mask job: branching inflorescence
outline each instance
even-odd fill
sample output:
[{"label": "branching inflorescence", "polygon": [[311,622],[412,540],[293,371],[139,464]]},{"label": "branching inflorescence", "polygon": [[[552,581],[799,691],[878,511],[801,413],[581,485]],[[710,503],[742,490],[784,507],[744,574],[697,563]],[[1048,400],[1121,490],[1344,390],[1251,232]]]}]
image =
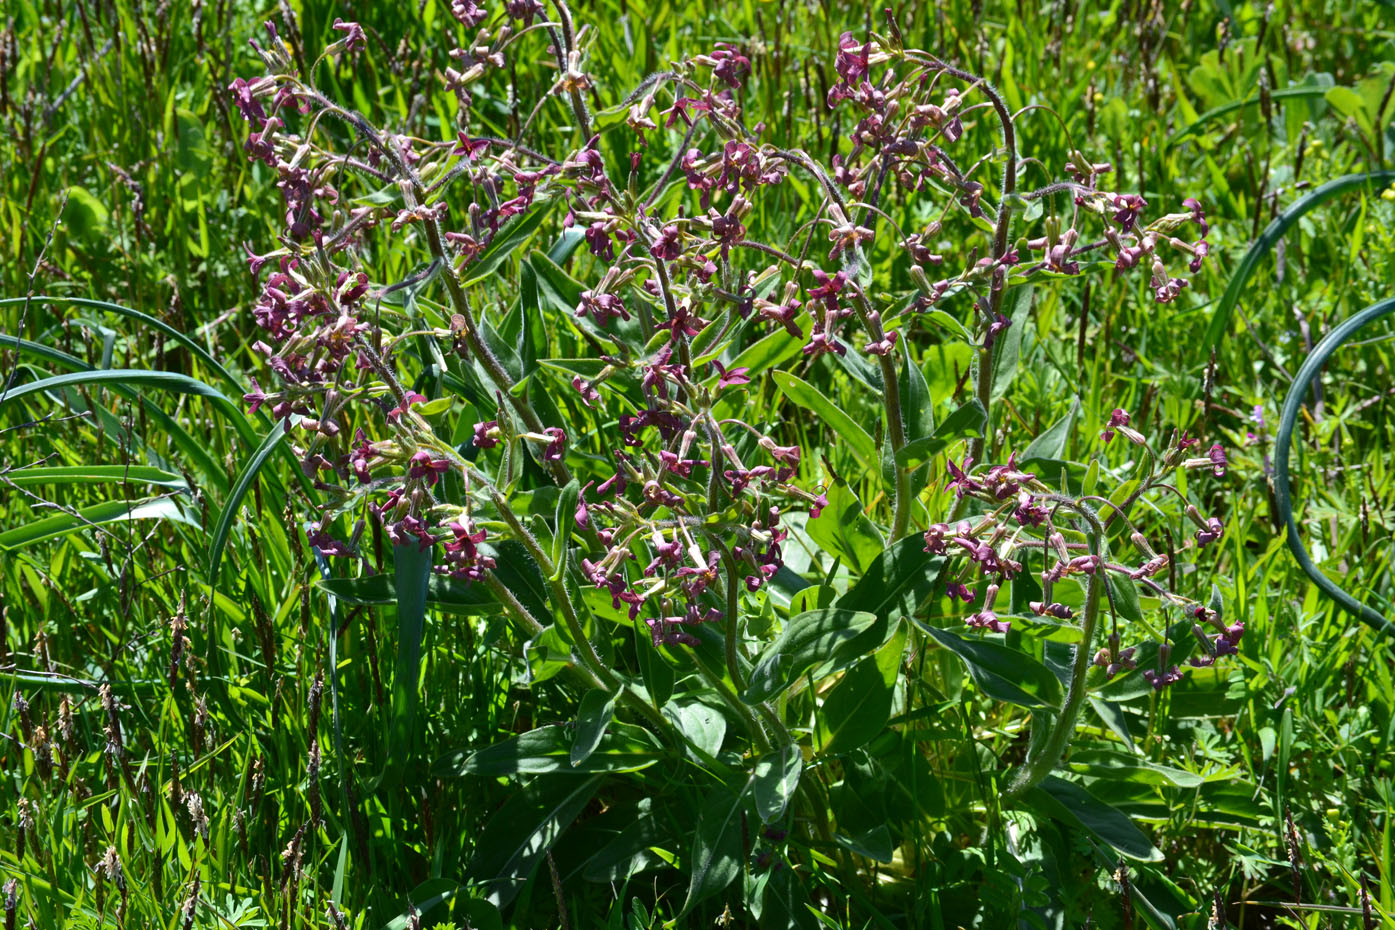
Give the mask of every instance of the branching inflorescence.
[{"label": "branching inflorescence", "polygon": [[[585,37],[560,3],[551,21],[538,3],[509,3],[499,16],[461,0],[450,8],[469,39],[440,76],[460,104],[454,138],[440,142],[393,133],[324,96],[299,69],[270,24],[263,78],[233,82],[233,99],[250,126],[247,155],[273,171],[286,208],[278,247],[247,255],[262,290],[252,314],[265,335],[256,345],[277,383],[246,395],[290,426],[304,470],[331,501],[309,538],[325,556],[358,558],[365,525],[337,533],[337,520],[356,510],[379,522],[395,545],[433,549],[436,571],[471,582],[492,580],[501,539],[520,542],[539,564],[588,672],[603,683],[615,681],[585,639],[570,572],[602,591],[658,644],[693,644],[699,624],[725,626],[729,675],[739,686],[737,610],[780,570],[794,512],[815,520],[828,503],[808,456],[774,427],[741,419],[745,393],[756,389],[770,361],[741,365],[745,347],[783,332],[799,365],[860,353],[878,374],[891,540],[918,532],[916,501],[933,499],[896,455],[911,441],[901,385],[905,334],[937,304],[972,307],[976,392],[991,420],[960,465],[949,461],[954,512],[925,530],[926,549],[965,566],[947,585],[972,608],[969,627],[1003,633],[1011,622],[997,613],[999,590],[1039,559],[1041,595],[1030,610],[1048,622],[1075,623],[1077,610],[1054,594],[1076,580],[1086,589],[1079,667],[1058,728],[1071,727],[1089,666],[1110,678],[1136,663],[1118,628],[1122,582],[1196,621],[1205,663],[1233,652],[1242,630],[1158,581],[1171,565],[1133,520],[1134,502],[1178,489],[1165,481],[1170,469],[1203,465],[1223,471],[1223,451],[1195,457],[1179,437],[1159,459],[1117,410],[1103,439],[1122,434],[1148,461],[1118,500],[1051,487],[1014,463],[972,468],[992,456],[993,351],[1014,321],[1003,311],[1008,290],[1033,279],[1141,269],[1159,303],[1174,300],[1207,256],[1207,220],[1196,200],[1147,223],[1143,197],[1100,187],[1111,168],[1075,151],[1062,181],[1020,193],[1016,118],[990,84],[927,53],[904,48],[893,23],[888,37],[842,36],[826,105],[850,110],[856,121],[844,152],[826,159],[769,144],[745,120],[741,92],[751,65],[739,47],[723,44],[651,76],[611,113],[593,114]],[[481,291],[513,229],[552,209],[563,213],[564,247],[589,252],[592,277],[574,296],[567,336],[594,356],[570,381],[573,397],[546,403],[499,333],[503,323]],[[471,108],[517,48],[541,40],[556,64],[556,80],[510,139],[472,132]],[[427,397],[404,382],[401,359],[407,354],[472,383],[480,417],[462,444],[436,431]],[[510,503],[525,467],[548,476],[569,504],[550,532],[581,547],[548,548]],[[549,152],[528,131],[550,99],[570,112],[576,146]],[[789,204],[792,177],[809,196],[794,235],[766,236],[761,202]],[[392,249],[417,252],[419,270],[404,282],[373,281],[373,262]],[[363,54],[364,30],[342,21],[327,57]],[[1200,547],[1219,539],[1222,524],[1188,506]],[[593,417],[595,430],[552,419],[563,402]],[[1115,626],[1096,656],[1092,638],[1102,602]],[[631,134],[627,160],[607,156],[606,134]],[[1165,650],[1151,681],[1160,688],[1180,675]],[[1001,130],[987,151],[970,147],[983,120]],[[885,204],[913,203],[914,228],[900,226]],[[908,286],[872,286],[874,259]],[[548,622],[510,600],[530,630]],[[1128,560],[1111,548],[1122,539],[1133,548]]]}]

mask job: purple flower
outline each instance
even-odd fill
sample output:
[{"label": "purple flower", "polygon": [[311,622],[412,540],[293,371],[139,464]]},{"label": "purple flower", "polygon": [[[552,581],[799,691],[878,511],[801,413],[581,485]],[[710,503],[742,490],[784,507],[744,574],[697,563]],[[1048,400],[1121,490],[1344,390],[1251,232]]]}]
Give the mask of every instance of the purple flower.
[{"label": "purple flower", "polygon": [[846,85],[855,85],[867,74],[869,67],[870,42],[861,42],[850,32],[842,32],[839,41],[839,48],[835,61],[835,69]]},{"label": "purple flower", "polygon": [[1189,264],[1189,270],[1193,273],[1197,273],[1201,270],[1205,259],[1209,253],[1209,244],[1204,240],[1199,240],[1193,247],[1193,257]]},{"label": "purple flower", "polygon": [[613,294],[606,294],[594,295],[592,291],[583,291],[580,297],[580,303],[576,312],[576,317],[584,317],[589,314],[596,324],[603,326],[608,320],[617,317],[627,321],[631,318],[620,297]]},{"label": "purple flower", "polygon": [[953,530],[946,524],[941,523],[932,525],[924,534],[925,547],[923,551],[937,555],[946,554],[949,540],[949,535]]},{"label": "purple flower", "polygon": [[235,104],[246,121],[254,124],[266,120],[266,113],[257,97],[258,92],[263,89],[262,82],[250,83],[239,77],[230,84],[228,89],[232,93]]},{"label": "purple flower", "polygon": [[1073,619],[1074,611],[1065,605],[1055,601],[1050,603],[1035,601],[1028,604],[1034,614],[1041,616],[1048,616],[1063,620]]},{"label": "purple flower", "polygon": [[312,522],[306,527],[307,542],[324,556],[353,557],[354,553],[344,543],[333,538],[324,530],[320,522]]},{"label": "purple flower", "polygon": [[1188,198],[1183,201],[1183,205],[1189,209],[1192,221],[1199,225],[1203,239],[1208,234],[1209,229],[1202,206],[1198,200],[1194,198]]},{"label": "purple flower", "polygon": [[962,497],[967,493],[983,490],[981,483],[970,477],[968,473],[974,461],[970,458],[965,457],[962,466],[957,466],[951,459],[946,459],[946,466],[952,478],[947,488],[954,490],[957,497]]},{"label": "purple flower", "polygon": [[493,448],[500,442],[500,433],[497,420],[491,420],[474,423],[472,443],[475,447],[483,449]]},{"label": "purple flower", "polygon": [[1112,199],[1112,205],[1118,209],[1113,218],[1114,222],[1118,223],[1124,232],[1131,232],[1146,203],[1141,196],[1132,194],[1128,195],[1116,195]]},{"label": "purple flower", "polygon": [[493,558],[481,554],[478,547],[487,537],[484,529],[474,530],[472,523],[468,526],[457,521],[449,525],[454,538],[444,545],[446,564],[441,568],[454,577],[472,581],[480,580],[486,571],[494,568],[497,564]]},{"label": "purple flower", "polygon": [[361,429],[356,429],[355,438],[356,446],[351,450],[348,456],[348,463],[361,484],[367,484],[371,479],[369,465],[373,457],[377,454]]},{"label": "purple flower", "polygon": [[1160,673],[1150,670],[1143,671],[1143,678],[1150,683],[1154,690],[1159,691],[1182,680],[1183,674],[1177,665],[1172,665],[1169,669]]},{"label": "purple flower", "polygon": [[563,458],[567,436],[564,431],[555,427],[548,427],[543,432],[550,438],[541,457],[543,462],[560,462]]},{"label": "purple flower", "polygon": [[423,395],[418,393],[410,392],[405,395],[402,403],[388,411],[387,418],[391,421],[395,421],[412,406],[416,404],[425,402],[428,399]]},{"label": "purple flower", "polygon": [[709,56],[715,61],[714,75],[732,88],[739,88],[751,71],[751,65],[749,59],[728,43],[719,42],[715,51]]},{"label": "purple flower", "polygon": [[865,350],[870,354],[878,356],[886,356],[893,352],[899,336],[898,332],[893,331],[886,334],[883,340],[868,343]]},{"label": "purple flower", "polygon": [[592,383],[583,379],[579,376],[574,376],[571,383],[573,388],[579,393],[584,404],[588,407],[592,407],[595,401],[599,401],[601,396]]},{"label": "purple flower", "polygon": [[595,221],[587,228],[584,235],[590,250],[594,256],[610,261],[614,261],[615,255],[610,234],[606,228],[606,224],[600,221]]},{"label": "purple flower", "polygon": [[450,7],[451,14],[463,25],[467,28],[473,29],[489,16],[487,10],[481,9],[474,0],[452,0]]},{"label": "purple flower", "polygon": [[976,595],[968,586],[962,583],[955,582],[947,584],[947,593],[951,600],[961,600],[966,604],[972,603],[975,599]]},{"label": "purple flower", "polygon": [[651,255],[657,259],[672,261],[680,257],[682,253],[680,229],[674,224],[668,224],[662,230],[660,236],[649,250]]},{"label": "purple flower", "polygon": [[831,277],[821,270],[815,270],[811,273],[819,285],[809,290],[808,295],[811,300],[823,299],[830,309],[837,307],[836,295],[842,290],[847,281],[847,274],[841,270]]},{"label": "purple flower", "polygon": [[434,486],[442,475],[450,470],[450,463],[444,459],[435,459],[428,451],[420,450],[413,455],[409,461],[408,478],[425,479],[429,486]]},{"label": "purple flower", "polygon": [[472,161],[479,152],[489,149],[490,141],[483,139],[471,140],[463,130],[457,132],[457,144],[451,151],[451,156],[463,156],[466,161]]},{"label": "purple flower", "polygon": [[1207,525],[1205,529],[1198,530],[1196,534],[1196,538],[1199,545],[1203,547],[1222,538],[1224,527],[1220,520],[1216,517],[1212,517],[1207,520]]},{"label": "purple flower", "polygon": [[1208,453],[1208,458],[1213,467],[1213,472],[1216,477],[1220,477],[1224,476],[1228,462],[1224,449],[1220,444],[1213,444]]},{"label": "purple flower", "polygon": [[1107,443],[1111,441],[1115,434],[1116,429],[1123,426],[1128,426],[1130,422],[1130,415],[1125,411],[1120,408],[1115,408],[1110,417],[1106,428],[1101,434],[1101,440]]},{"label": "purple flower", "polygon": [[714,359],[711,364],[718,370],[719,374],[718,389],[750,383],[749,367],[741,367],[728,370],[721,362]]},{"label": "purple flower", "polygon": [[1012,324],[1011,320],[1001,313],[997,313],[994,320],[989,326],[985,340],[985,348],[992,348],[998,335],[1008,329]]},{"label": "purple flower", "polygon": [[339,18],[336,18],[331,29],[345,33],[343,41],[346,53],[352,54],[366,46],[366,34],[358,22],[346,22]]},{"label": "purple flower", "polygon": [[523,21],[525,28],[532,25],[534,18],[544,13],[544,9],[540,0],[506,0],[505,11],[510,17]]},{"label": "purple flower", "polygon": [[1009,620],[1001,620],[991,609],[986,609],[969,616],[965,620],[966,625],[976,630],[1000,633],[1007,633],[1010,629],[1011,624]]}]

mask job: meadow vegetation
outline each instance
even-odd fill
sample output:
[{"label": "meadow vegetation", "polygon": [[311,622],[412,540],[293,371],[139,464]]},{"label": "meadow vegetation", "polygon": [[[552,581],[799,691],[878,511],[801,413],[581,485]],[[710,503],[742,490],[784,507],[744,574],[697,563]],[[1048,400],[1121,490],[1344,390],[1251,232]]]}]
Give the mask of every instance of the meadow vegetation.
[{"label": "meadow vegetation", "polygon": [[[1322,928],[1395,926],[1392,601],[1391,326],[1383,315],[1359,329],[1303,389],[1325,334],[1390,294],[1395,272],[1395,40],[1382,5],[1323,3],[902,4],[440,1],[388,4],[13,0],[0,27],[0,566],[0,906],[12,927],[461,927]],[[1349,604],[1307,578],[1285,542],[1290,512],[1304,548]]]}]

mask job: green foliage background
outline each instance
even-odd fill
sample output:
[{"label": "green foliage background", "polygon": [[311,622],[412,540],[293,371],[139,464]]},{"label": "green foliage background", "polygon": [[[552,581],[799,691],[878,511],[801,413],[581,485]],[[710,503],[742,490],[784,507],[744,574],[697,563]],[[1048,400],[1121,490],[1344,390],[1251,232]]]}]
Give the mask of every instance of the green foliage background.
[{"label": "green foliage background", "polygon": [[[1,877],[16,880],[17,919],[40,927],[181,926],[195,875],[200,881],[194,926],[334,926],[330,903],[355,927],[406,926],[414,906],[429,924],[496,926],[501,919],[461,884],[465,873],[506,872],[525,825],[582,818],[546,861],[522,876],[507,919],[518,926],[658,926],[682,907],[683,884],[661,869],[611,881],[589,855],[625,825],[661,822],[690,833],[705,799],[685,776],[637,774],[598,797],[459,770],[449,760],[540,725],[574,720],[579,709],[553,679],[527,687],[515,644],[469,604],[430,610],[409,765],[397,766],[388,735],[398,612],[386,592],[341,592],[332,612],[302,538],[295,463],[273,457],[231,528],[220,572],[211,578],[208,546],[229,494],[268,425],[236,411],[253,365],[247,311],[256,295],[241,246],[270,243],[281,211],[271,178],[242,154],[246,129],[221,88],[261,70],[246,41],[275,10],[264,4],[11,1],[0,42],[0,290],[95,300],[0,304],[0,360],[15,384],[84,366],[166,373],[144,385],[79,383],[44,403],[0,405],[0,677],[19,698],[1,709]],[[1220,509],[1227,521],[1224,549],[1205,566],[1248,631],[1239,661],[1155,701],[1129,754],[1103,714],[1069,765],[1095,795],[1140,823],[1165,863],[1133,867],[1137,918],[1155,925],[1207,927],[1215,893],[1231,926],[1356,927],[1360,879],[1369,880],[1377,926],[1392,925],[1392,647],[1317,596],[1285,552],[1266,473],[1276,412],[1304,355],[1332,323],[1391,293],[1394,205],[1379,185],[1357,189],[1307,212],[1248,281],[1230,319],[1216,323],[1218,303],[1247,244],[1305,190],[1343,175],[1389,169],[1395,50],[1387,5],[1318,3],[945,3],[907,9],[906,40],[991,77],[1012,107],[1050,106],[1082,149],[1114,163],[1113,185],[1167,208],[1192,195],[1207,204],[1213,260],[1178,302],[1158,307],[1137,278],[1105,278],[1039,295],[1001,422],[1011,449],[1082,403],[1067,449],[1083,458],[1112,406],[1130,408],[1142,430],[1190,424],[1235,450]],[[840,926],[1125,926],[1114,849],[1061,821],[999,811],[977,765],[1008,752],[1022,721],[961,680],[916,720],[890,727],[831,796],[852,848],[875,881],[827,885],[828,918]],[[836,3],[682,3],[597,0],[574,11],[595,33],[590,63],[602,111],[664,63],[729,40],[747,48],[754,68],[746,109],[765,116],[769,137],[829,153],[849,128],[822,107],[839,32],[880,27],[879,9]],[[1377,325],[1337,357],[1299,433],[1301,518],[1318,564],[1388,616],[1391,596],[1390,327]],[[358,8],[318,1],[292,4],[307,51],[331,42],[334,17],[359,18],[372,38],[359,65],[322,70],[325,92],[393,127],[448,138],[453,104],[435,77],[455,39],[439,0]],[[941,417],[951,410],[969,351],[943,330],[910,333]],[[544,67],[518,70],[514,95],[484,100],[476,109],[506,134],[551,80]],[[1044,111],[1019,123],[1024,147],[1052,178],[1069,156],[1065,131]],[[194,690],[171,667],[171,618],[187,603],[191,656],[214,675]],[[748,920],[739,883],[684,921]],[[117,698],[125,763],[112,763],[98,682]],[[859,472],[851,451],[811,424],[809,437],[845,475]],[[47,772],[33,750],[37,726],[62,747],[63,771]],[[377,256],[376,280],[398,281],[412,270],[406,253]],[[893,856],[884,824],[909,812],[915,837]],[[1298,909],[1288,862],[1285,810],[1301,845]],[[94,867],[110,845],[118,850],[127,892]],[[543,107],[536,135],[561,132],[569,116],[561,105]],[[214,385],[232,404],[181,392],[180,374]],[[308,878],[291,883],[281,852],[298,848]],[[306,777],[312,731],[325,751],[318,782]],[[685,860],[690,850],[657,845],[650,865]],[[206,836],[187,810],[191,791],[209,816]],[[295,839],[315,803],[326,821]],[[500,271],[501,295],[518,279],[512,263]],[[70,734],[59,732],[62,699],[73,713]],[[607,159],[623,159],[623,142],[607,139]]]}]

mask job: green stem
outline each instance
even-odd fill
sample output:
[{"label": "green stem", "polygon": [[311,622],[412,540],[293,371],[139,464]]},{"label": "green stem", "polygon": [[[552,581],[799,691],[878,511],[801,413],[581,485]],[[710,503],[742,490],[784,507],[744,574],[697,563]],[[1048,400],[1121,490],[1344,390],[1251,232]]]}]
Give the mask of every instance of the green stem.
[{"label": "green stem", "polygon": [[1093,644],[1098,620],[1102,589],[1105,583],[1102,548],[1104,532],[1096,516],[1084,506],[1067,504],[1078,511],[1092,526],[1090,537],[1092,551],[1101,557],[1101,564],[1090,577],[1082,622],[1082,637],[1076,648],[1066,697],[1052,730],[1038,752],[1030,756],[1013,777],[1002,798],[1006,801],[1012,801],[1042,781],[1057,765],[1074,730],[1080,707],[1087,693],[1085,679],[1093,659]]}]

